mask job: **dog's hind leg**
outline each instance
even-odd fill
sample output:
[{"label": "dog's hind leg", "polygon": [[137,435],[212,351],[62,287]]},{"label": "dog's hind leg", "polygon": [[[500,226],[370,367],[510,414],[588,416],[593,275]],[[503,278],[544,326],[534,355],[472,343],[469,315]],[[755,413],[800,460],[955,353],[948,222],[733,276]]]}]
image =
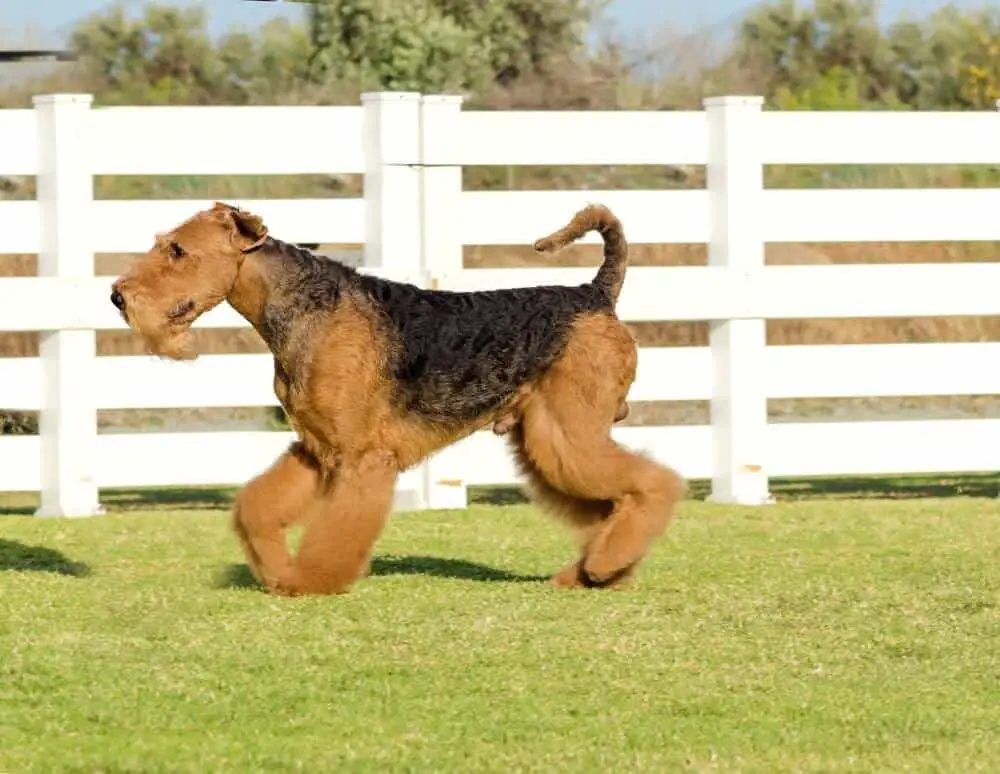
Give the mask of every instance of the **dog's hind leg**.
[{"label": "dog's hind leg", "polygon": [[310,513],[300,547],[291,571],[279,584],[278,592],[290,595],[345,593],[367,571],[373,546],[382,532],[391,508],[398,471],[398,465],[394,454],[378,450],[365,453],[357,460],[344,460],[330,483]]},{"label": "dog's hind leg", "polygon": [[611,513],[612,503],[608,500],[595,500],[575,497],[557,489],[550,485],[544,473],[528,456],[522,428],[519,424],[512,428],[508,439],[519,471],[526,480],[526,492],[532,501],[544,510],[568,524],[575,534],[579,547],[579,557],[550,578],[552,584],[561,588],[566,588],[583,585],[584,581],[580,573],[580,566],[587,553],[587,549],[598,529]]},{"label": "dog's hind leg", "polygon": [[[564,505],[569,504],[584,527],[582,554],[575,583],[559,583],[571,580],[573,570],[567,568],[554,579],[559,585],[614,586],[629,578],[656,538],[665,531],[686,488],[683,479],[670,469],[619,445],[610,436],[614,415],[633,376],[634,344],[618,321],[597,317],[582,321],[575,329],[563,356],[540,381],[524,408],[518,456],[530,462],[530,477],[544,480],[542,504],[556,492]],[[604,518],[595,519],[604,507]],[[603,361],[603,367],[597,367],[595,360]]]},{"label": "dog's hind leg", "polygon": [[249,565],[255,577],[267,587],[273,589],[276,583],[288,573],[291,563],[286,540],[286,531],[302,519],[315,500],[321,477],[318,465],[299,443],[295,443],[272,464],[269,469],[248,482],[236,496],[232,512],[232,526],[241,543]]},{"label": "dog's hind leg", "polygon": [[[535,467],[535,476],[544,480],[546,494],[539,498],[542,502],[555,500],[551,493],[559,493],[563,506],[571,505],[581,530],[581,558],[575,569],[567,567],[553,579],[556,585],[612,586],[624,582],[649,550],[654,540],[665,531],[685,490],[684,482],[675,472],[641,455],[625,449],[607,435],[590,432],[584,427],[563,424],[558,418],[558,410],[546,407],[527,412],[524,421],[523,455],[530,457]],[[604,519],[595,518],[606,508]]]}]

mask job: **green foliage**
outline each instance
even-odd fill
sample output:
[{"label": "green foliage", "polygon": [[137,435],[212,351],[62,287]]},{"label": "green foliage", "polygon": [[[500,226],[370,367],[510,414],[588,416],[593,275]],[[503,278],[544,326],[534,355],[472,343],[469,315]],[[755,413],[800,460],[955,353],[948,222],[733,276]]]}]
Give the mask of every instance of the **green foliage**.
[{"label": "green foliage", "polygon": [[122,6],[113,7],[105,13],[85,20],[74,30],[69,43],[91,75],[101,86],[105,101],[152,104],[205,102],[218,92],[227,78],[223,64],[215,55],[212,44],[204,28],[204,12],[198,8],[175,8],[148,4],[138,19],[129,18]]},{"label": "green foliage", "polygon": [[469,0],[409,0],[403,3],[380,0],[315,0],[309,4],[309,23],[312,47],[312,73],[315,78],[335,77],[357,83],[359,87],[438,92],[482,88],[495,79],[509,82],[526,73],[540,71],[550,58],[576,54],[581,49],[589,10],[581,0],[492,0],[486,3]]},{"label": "green foliage", "polygon": [[957,66],[957,79],[959,86],[959,101],[961,105],[983,109],[993,109],[1000,98],[1000,13],[995,9],[988,9],[962,20],[962,28],[965,35],[965,44],[960,50]]},{"label": "green foliage", "polygon": [[73,32],[70,42],[98,99],[105,104],[242,104],[282,94],[306,78],[305,54],[308,39],[305,29],[278,19],[265,25],[256,34],[232,33],[215,42],[209,36],[202,8],[149,4],[136,19],[128,15],[124,7],[116,6],[82,21]]},{"label": "green foliage", "polygon": [[226,69],[234,100],[253,103],[264,100],[280,103],[297,101],[299,87],[307,80],[308,63],[304,52],[308,50],[308,35],[305,29],[284,19],[275,19],[265,24],[255,33],[237,32],[223,37],[218,47],[219,57]]},{"label": "green foliage", "polygon": [[[661,76],[666,82],[654,90],[641,84],[614,44],[590,54],[585,44],[586,27],[605,0],[310,0],[304,24],[278,19],[253,32],[233,32],[213,41],[202,8],[148,4],[136,16],[118,5],[83,20],[70,37],[90,87],[103,104],[238,104],[298,101],[320,103],[368,89],[464,92],[476,99],[497,86],[510,89],[523,83],[548,84],[525,98],[537,105],[553,99],[564,105],[566,90],[606,94],[612,101],[636,94],[691,94],[691,74]],[[818,0],[808,7],[791,0],[773,0],[748,11],[720,66],[702,68],[698,80],[714,93],[751,90],[765,95],[772,105],[787,109],[989,109],[1000,96],[1000,10],[964,10],[949,6],[923,19],[902,19],[884,29],[878,24],[876,0]]]},{"label": "green foliage", "polygon": [[885,42],[879,31],[873,0],[817,0],[814,6],[804,7],[792,0],[779,0],[760,6],[750,12],[742,24],[734,55],[744,64],[762,72],[768,94],[782,93],[793,96],[805,91],[805,104],[809,105],[809,94],[822,99],[831,99],[840,106],[845,97],[859,101],[878,100],[883,93],[889,64]]},{"label": "green foliage", "polygon": [[807,8],[791,0],[778,0],[756,7],[743,21],[731,58],[756,73],[760,88],[776,106],[784,108],[830,109],[899,108],[934,109],[991,109],[1000,95],[1000,11],[989,7],[979,10],[962,10],[949,5],[922,20],[900,19],[883,32],[877,21],[877,4],[872,0],[820,0]]},{"label": "green foliage", "polygon": [[922,22],[906,21],[897,23],[888,31],[887,40],[896,62],[896,87],[902,100],[916,108],[925,109],[954,108],[991,108],[998,95],[998,40],[1000,36],[1000,16],[994,8],[964,11],[948,5]]},{"label": "green foliage", "polygon": [[104,104],[241,104],[294,98],[302,88],[312,90],[314,99],[333,83],[358,91],[373,88],[430,91],[480,90],[497,81],[508,84],[525,75],[543,75],[549,62],[568,60],[582,52],[591,5],[584,0],[417,0],[402,3],[383,0],[319,0],[309,4],[306,26],[276,19],[255,33],[233,32],[214,42],[208,33],[202,8],[152,4],[144,6],[139,16],[130,15],[123,6],[116,6],[83,20],[73,32],[70,43],[91,85]]},{"label": "green foliage", "polygon": [[778,86],[773,97],[773,103],[777,108],[790,110],[799,109],[818,110],[857,110],[865,101],[860,91],[861,85],[858,75],[838,65],[818,75],[811,81],[802,83],[796,91],[787,85]]},{"label": "green foliage", "polygon": [[415,0],[405,3],[388,4],[374,0],[325,0],[311,5],[310,24],[313,53],[313,77],[335,77],[357,83],[359,89],[378,88],[397,90],[452,90],[469,81],[481,82],[488,76],[490,47],[477,40],[476,30],[461,26],[457,20],[435,11],[431,0]]}]

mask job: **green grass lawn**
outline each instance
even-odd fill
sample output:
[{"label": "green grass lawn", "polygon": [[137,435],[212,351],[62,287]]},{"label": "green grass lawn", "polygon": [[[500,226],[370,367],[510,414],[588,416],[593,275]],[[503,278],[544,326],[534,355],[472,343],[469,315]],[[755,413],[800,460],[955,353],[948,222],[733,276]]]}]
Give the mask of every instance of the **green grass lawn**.
[{"label": "green grass lawn", "polygon": [[619,592],[558,592],[539,580],[570,558],[571,546],[561,528],[524,504],[396,516],[378,546],[372,574],[345,597],[286,600],[269,596],[250,584],[221,499],[205,504],[174,502],[181,510],[119,508],[104,518],[40,521],[20,514],[0,518],[0,772],[355,772],[866,771],[997,771],[1000,767],[1000,502],[991,496],[905,499],[810,499],[751,510],[686,501],[672,529],[643,567],[635,588]]}]

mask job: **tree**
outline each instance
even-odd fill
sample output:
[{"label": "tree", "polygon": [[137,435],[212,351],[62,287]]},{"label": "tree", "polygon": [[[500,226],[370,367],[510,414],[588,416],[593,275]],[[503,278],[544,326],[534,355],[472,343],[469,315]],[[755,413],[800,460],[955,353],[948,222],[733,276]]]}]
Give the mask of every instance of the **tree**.
[{"label": "tree", "polygon": [[150,4],[134,19],[119,5],[83,20],[71,34],[70,44],[92,89],[103,104],[243,104],[264,99],[273,101],[305,80],[308,57],[308,35],[304,28],[281,19],[268,22],[256,34],[231,33],[214,43],[207,30],[205,14],[202,8]]},{"label": "tree", "polygon": [[602,0],[309,0],[306,26],[276,19],[253,34],[229,33],[217,43],[208,35],[204,12],[200,8],[150,4],[133,18],[119,5],[81,21],[71,36],[71,44],[92,89],[103,103],[160,104],[238,104],[263,101],[281,101],[308,89],[310,102],[322,102],[334,91],[339,96],[367,89],[480,92],[492,84],[510,85],[527,76],[549,77],[558,63],[585,59],[584,37],[590,15]]},{"label": "tree", "polygon": [[949,5],[922,20],[900,19],[884,32],[879,28],[874,0],[817,0],[813,8],[801,8],[792,0],[777,0],[753,9],[742,23],[732,55],[743,69],[757,73],[758,88],[780,107],[828,108],[907,107],[920,109],[991,108],[1000,96],[1000,13],[996,9],[964,10]]},{"label": "tree", "polygon": [[778,0],[761,6],[750,12],[741,24],[733,53],[741,67],[757,71],[761,90],[768,95],[779,95],[786,105],[814,106],[814,100],[845,106],[844,100],[866,103],[891,102],[893,98],[892,63],[889,47],[879,28],[874,0],[816,0],[814,7],[800,8],[794,0]]},{"label": "tree", "polygon": [[548,62],[574,56],[584,51],[584,34],[594,6],[586,0],[412,0],[400,3],[387,0],[312,0],[309,4],[309,23],[311,42],[311,77],[315,80],[334,78],[350,80],[363,89],[372,88],[431,91],[477,90],[493,82],[510,83],[527,74],[544,73]]},{"label": "tree", "polygon": [[205,28],[202,9],[147,5],[139,19],[129,18],[123,7],[118,6],[81,22],[71,35],[70,45],[88,76],[95,81],[103,101],[139,103],[197,103],[209,101],[227,79],[224,65],[214,54],[214,48]]},{"label": "tree", "polygon": [[920,23],[911,21],[898,22],[888,31],[888,40],[896,62],[897,86],[901,99],[917,108],[925,109],[958,108],[992,108],[1000,92],[1000,14],[993,8],[964,11],[951,6],[943,8]]}]

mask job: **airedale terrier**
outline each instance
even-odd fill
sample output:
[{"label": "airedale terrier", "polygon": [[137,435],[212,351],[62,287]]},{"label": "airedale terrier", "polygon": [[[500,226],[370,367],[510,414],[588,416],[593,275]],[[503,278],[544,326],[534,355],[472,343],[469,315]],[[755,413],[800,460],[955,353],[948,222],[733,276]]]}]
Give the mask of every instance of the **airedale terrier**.
[{"label": "airedale terrier", "polygon": [[[372,548],[384,528],[399,473],[488,424],[506,437],[535,501],[573,526],[581,542],[577,558],[551,578],[557,587],[612,587],[624,584],[669,523],[686,487],[678,473],[616,443],[609,434],[614,421],[624,415],[626,395],[635,377],[638,350],[630,332],[614,313],[628,263],[628,247],[620,221],[603,205],[585,207],[564,228],[534,244],[539,252],[557,251],[595,229],[604,239],[604,260],[592,282],[578,286],[547,286],[462,293],[425,289],[368,275],[271,236],[260,217],[220,202],[155,238],[154,247],[114,282],[110,299],[152,353],[171,359],[195,358],[189,329],[195,318],[226,300],[258,331],[274,357],[274,391],[298,437],[270,468],[247,483],[233,502],[232,523],[254,574],[271,592],[287,595],[344,593],[366,572]],[[286,546],[286,530],[298,523],[305,527],[299,550],[293,557]]]}]

